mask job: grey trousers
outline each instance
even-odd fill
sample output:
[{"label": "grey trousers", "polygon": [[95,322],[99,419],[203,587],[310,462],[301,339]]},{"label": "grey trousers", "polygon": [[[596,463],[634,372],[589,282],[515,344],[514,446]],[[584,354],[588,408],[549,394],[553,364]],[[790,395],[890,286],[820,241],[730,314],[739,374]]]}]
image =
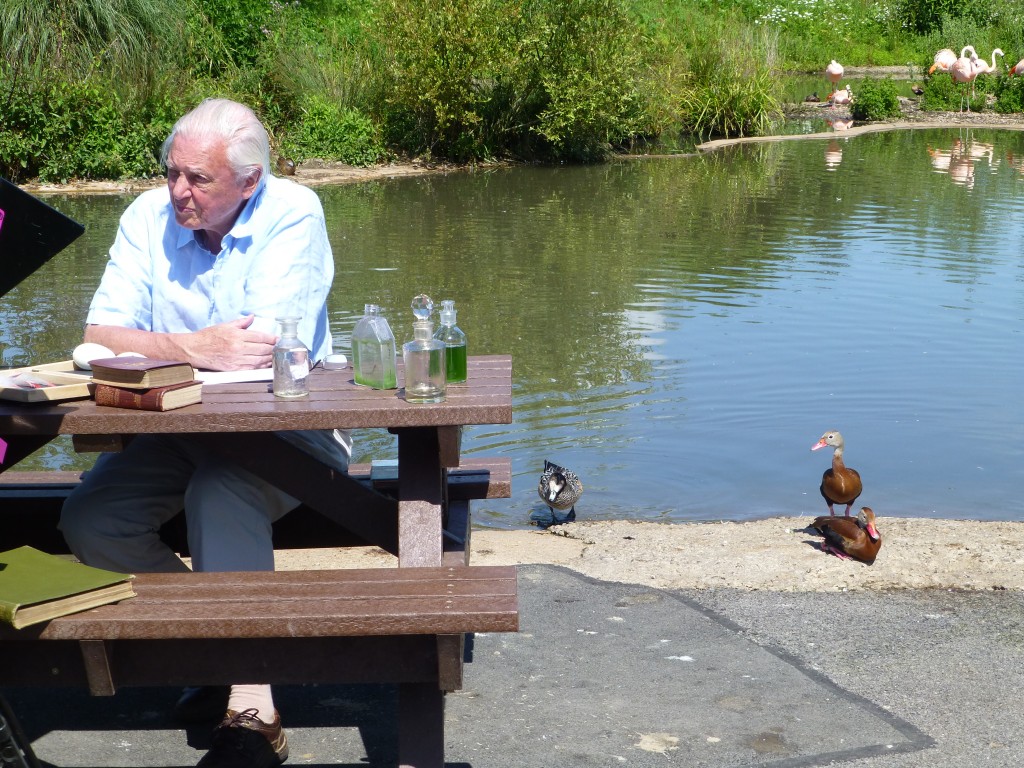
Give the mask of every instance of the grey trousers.
[{"label": "grey trousers", "polygon": [[[158,529],[181,510],[185,512],[193,571],[274,570],[272,524],[300,502],[262,479],[188,438],[171,435],[141,435],[132,440],[123,452],[102,455],[65,502],[59,526],[72,552],[85,564],[130,573],[188,571],[187,565],[159,538]],[[349,444],[337,441],[330,432],[316,433],[304,432],[279,435],[337,468],[347,469]]]}]

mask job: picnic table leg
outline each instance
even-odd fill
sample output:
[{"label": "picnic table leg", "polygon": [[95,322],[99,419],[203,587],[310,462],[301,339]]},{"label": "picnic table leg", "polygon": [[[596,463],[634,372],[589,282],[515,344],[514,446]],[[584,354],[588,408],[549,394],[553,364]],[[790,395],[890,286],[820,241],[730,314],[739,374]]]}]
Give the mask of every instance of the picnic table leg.
[{"label": "picnic table leg", "polygon": [[444,768],[444,694],[435,683],[408,683],[399,685],[399,768]]},{"label": "picnic table leg", "polygon": [[438,429],[432,428],[406,428],[398,431],[399,477],[399,563],[401,567],[410,566],[435,567],[442,565],[443,510],[445,486]]}]

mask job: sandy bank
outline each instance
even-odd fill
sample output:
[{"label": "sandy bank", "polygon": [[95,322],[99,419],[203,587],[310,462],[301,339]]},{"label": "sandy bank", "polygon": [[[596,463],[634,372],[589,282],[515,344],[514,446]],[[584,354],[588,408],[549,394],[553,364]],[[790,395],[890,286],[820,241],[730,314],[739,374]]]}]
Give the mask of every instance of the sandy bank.
[{"label": "sandy bank", "polygon": [[[788,517],[749,522],[696,523],[582,522],[541,530],[499,531],[485,528],[473,532],[471,562],[478,565],[539,563],[566,566],[593,578],[673,589],[735,588],[755,590],[824,592],[830,591],[928,588],[974,590],[1024,589],[1024,523],[892,518],[878,518],[884,546],[873,566],[828,556],[816,547],[821,538],[806,529],[811,517]],[[313,550],[279,553],[279,569],[396,566],[395,558],[377,549]]]}]

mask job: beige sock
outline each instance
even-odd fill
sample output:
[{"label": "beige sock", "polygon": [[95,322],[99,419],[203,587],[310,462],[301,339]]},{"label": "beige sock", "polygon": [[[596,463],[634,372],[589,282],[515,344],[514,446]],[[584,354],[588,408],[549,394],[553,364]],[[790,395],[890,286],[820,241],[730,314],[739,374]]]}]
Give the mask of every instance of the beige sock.
[{"label": "beige sock", "polygon": [[275,709],[270,685],[232,685],[228,702],[228,709],[238,713],[251,709],[257,709],[256,716],[263,722],[268,725],[273,723],[275,718]]}]

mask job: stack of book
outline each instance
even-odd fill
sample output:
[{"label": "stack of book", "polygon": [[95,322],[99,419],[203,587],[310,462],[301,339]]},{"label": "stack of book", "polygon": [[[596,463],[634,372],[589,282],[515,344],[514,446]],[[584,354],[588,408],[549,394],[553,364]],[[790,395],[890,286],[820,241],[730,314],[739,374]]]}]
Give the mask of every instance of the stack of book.
[{"label": "stack of book", "polygon": [[202,383],[196,379],[195,370],[186,362],[127,356],[94,360],[90,362],[94,387],[94,399],[98,405],[144,410],[165,411],[201,402]]}]

